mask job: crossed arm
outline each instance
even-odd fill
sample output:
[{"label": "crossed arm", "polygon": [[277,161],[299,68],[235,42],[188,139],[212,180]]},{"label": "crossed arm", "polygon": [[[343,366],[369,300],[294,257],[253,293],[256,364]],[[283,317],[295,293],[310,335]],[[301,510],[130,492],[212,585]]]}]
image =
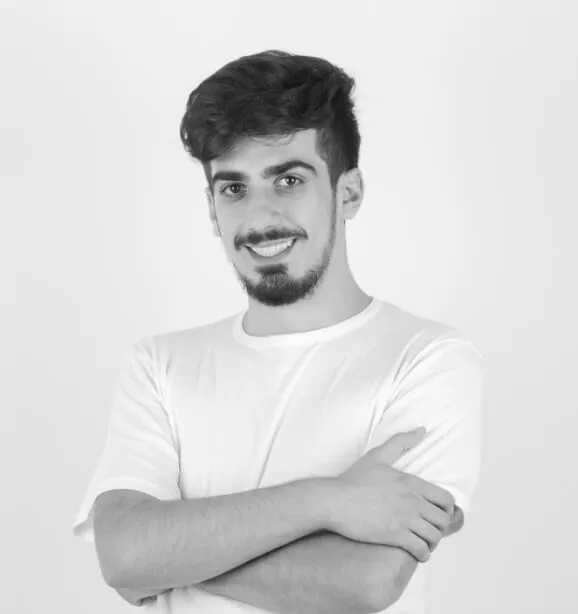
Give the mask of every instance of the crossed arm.
[{"label": "crossed arm", "polygon": [[[399,598],[417,568],[417,560],[400,548],[356,542],[330,531],[321,531],[302,538],[250,561],[228,572],[193,586],[209,593],[230,598],[265,610],[282,614],[340,614],[365,613],[386,609]],[[141,606],[167,591],[158,589],[138,590],[116,589],[123,599],[134,605]],[[443,537],[454,534],[462,528],[464,522],[463,511],[456,506],[453,520]],[[360,593],[364,593],[368,598],[360,600]]]}]

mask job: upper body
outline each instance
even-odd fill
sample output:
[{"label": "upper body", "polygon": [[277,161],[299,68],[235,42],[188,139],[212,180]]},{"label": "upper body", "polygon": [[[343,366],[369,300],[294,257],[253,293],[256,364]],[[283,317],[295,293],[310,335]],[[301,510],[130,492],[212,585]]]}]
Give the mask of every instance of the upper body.
[{"label": "upper body", "polygon": [[[249,335],[242,326],[243,313],[197,328],[183,330],[141,339],[127,354],[111,411],[107,442],[75,521],[74,533],[94,542],[92,506],[100,491],[119,488],[135,489],[161,499],[207,497],[275,485],[308,476],[337,476],[367,452],[397,433],[425,425],[427,433],[423,441],[393,465],[447,489],[467,517],[479,470],[481,437],[481,356],[473,344],[452,327],[420,317],[384,301],[376,299],[356,315],[331,326],[307,332],[263,337]],[[146,607],[154,611],[175,614],[191,611],[224,614],[254,611],[252,607],[192,587],[173,589]],[[419,565],[399,601],[388,612],[423,613],[427,563]]]},{"label": "upper body", "polygon": [[[355,280],[348,262],[345,225],[358,214],[365,188],[359,164],[360,137],[352,96],[354,81],[340,68],[323,59],[270,50],[231,61],[201,83],[190,95],[181,125],[181,139],[190,155],[202,163],[208,185],[206,193],[212,227],[248,297],[248,310],[210,325],[143,338],[128,355],[112,410],[106,445],[75,522],[76,534],[92,537],[91,507],[97,495],[105,489],[136,489],[162,499],[210,496],[273,485],[300,477],[337,474],[397,432],[424,426],[428,435],[395,465],[448,489],[466,515],[480,466],[481,365],[478,350],[454,328],[416,316],[366,294]],[[193,588],[163,593],[150,608],[162,611],[230,614],[252,608]],[[400,600],[388,612],[422,612],[425,565],[420,564]],[[372,275],[382,275],[381,222],[365,247],[371,250]]]}]

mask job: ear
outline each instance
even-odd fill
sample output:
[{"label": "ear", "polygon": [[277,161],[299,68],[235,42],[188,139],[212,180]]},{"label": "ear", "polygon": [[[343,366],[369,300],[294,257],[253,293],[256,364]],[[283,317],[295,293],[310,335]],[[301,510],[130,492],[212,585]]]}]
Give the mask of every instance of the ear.
[{"label": "ear", "polygon": [[344,220],[353,219],[357,213],[362,203],[364,192],[364,184],[362,174],[360,169],[356,168],[349,171],[341,178],[341,192],[343,196],[342,211]]},{"label": "ear", "polygon": [[213,233],[214,237],[221,237],[221,234],[217,219],[214,201],[210,188],[206,186],[205,193],[207,198],[209,209],[209,213],[212,225]]}]

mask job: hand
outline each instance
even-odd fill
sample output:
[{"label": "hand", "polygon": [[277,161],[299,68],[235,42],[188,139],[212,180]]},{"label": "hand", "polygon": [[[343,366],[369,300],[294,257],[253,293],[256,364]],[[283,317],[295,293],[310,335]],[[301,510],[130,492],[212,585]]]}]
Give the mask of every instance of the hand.
[{"label": "hand", "polygon": [[414,431],[396,434],[383,444],[371,450],[344,472],[333,478],[341,487],[335,506],[332,530],[356,541],[401,547],[421,562],[426,562],[450,525],[454,511],[454,501],[452,495],[445,490],[418,477],[398,470],[390,466],[407,451],[419,443],[425,435],[426,430],[422,427]]}]

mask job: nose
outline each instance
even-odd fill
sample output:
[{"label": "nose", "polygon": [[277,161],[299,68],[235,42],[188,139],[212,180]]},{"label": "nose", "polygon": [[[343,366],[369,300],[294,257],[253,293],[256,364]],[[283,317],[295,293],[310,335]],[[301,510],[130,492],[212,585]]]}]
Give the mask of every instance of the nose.
[{"label": "nose", "polygon": [[288,226],[284,219],[282,211],[282,204],[275,201],[262,195],[255,195],[248,204],[244,216],[248,228],[254,229],[250,234],[260,235],[262,240],[274,240],[281,237],[273,235],[279,235],[283,236],[284,229]]},{"label": "nose", "polygon": [[251,197],[247,199],[246,215],[252,220],[257,219],[261,220],[261,224],[269,218],[275,220],[280,217],[283,205],[278,199],[273,198],[269,195],[262,192],[256,191]]}]

